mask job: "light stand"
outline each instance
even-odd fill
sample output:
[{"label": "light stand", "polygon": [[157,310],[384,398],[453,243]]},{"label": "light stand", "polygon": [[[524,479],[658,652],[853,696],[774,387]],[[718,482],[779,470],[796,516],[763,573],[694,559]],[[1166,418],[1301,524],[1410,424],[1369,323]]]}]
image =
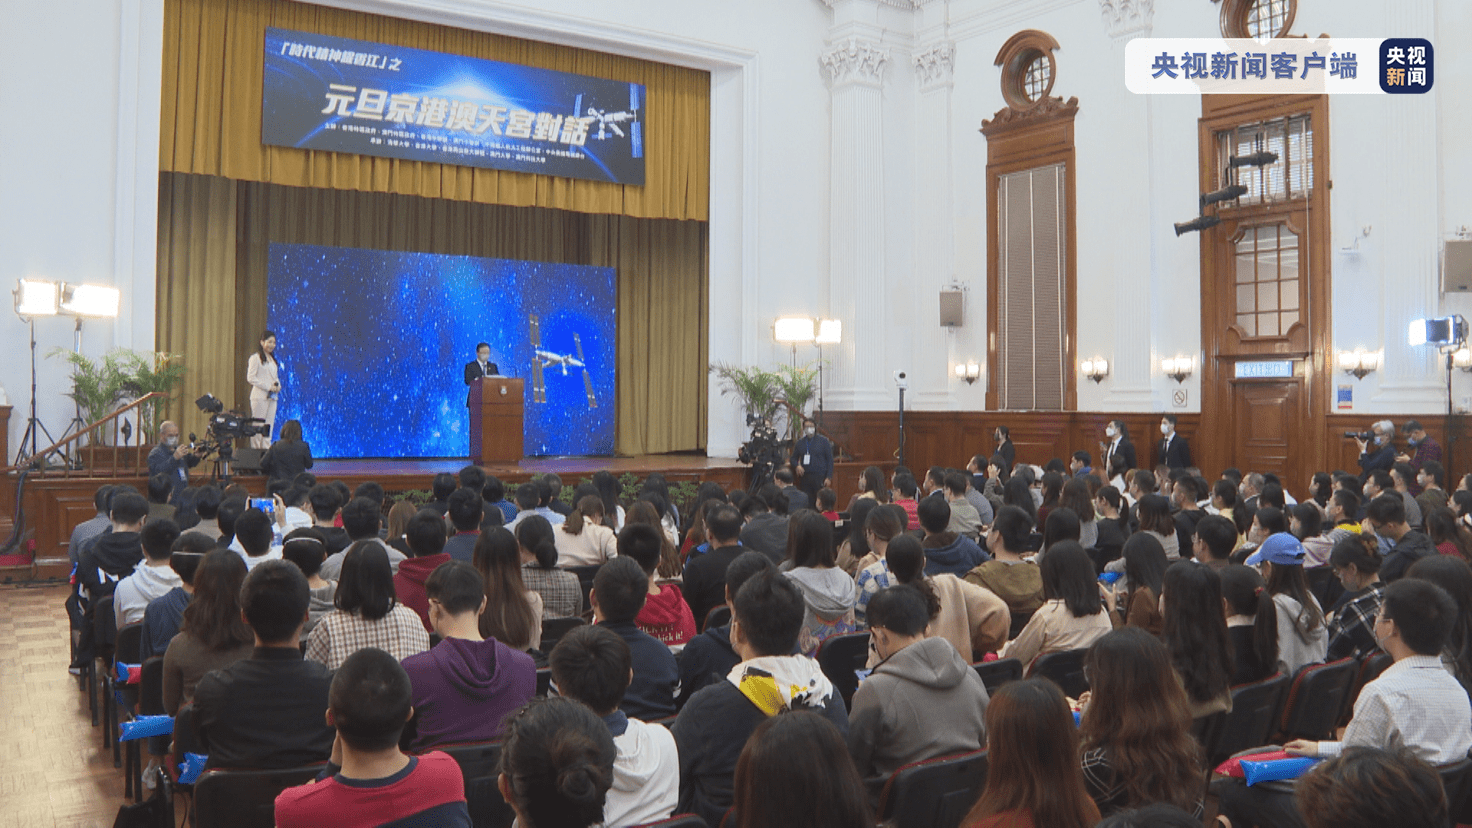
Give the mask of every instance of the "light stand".
[{"label": "light stand", "polygon": [[14,465],[22,465],[27,459],[34,458],[38,452],[39,435],[45,432],[48,444],[55,441],[37,415],[37,380],[36,351],[37,345],[35,334],[34,317],[28,317],[27,321],[30,335],[31,379],[31,395],[27,428],[21,439]]},{"label": "light stand", "polygon": [[[74,433],[80,433],[87,425],[81,414],[80,402],[74,399],[74,416],[61,436],[63,440]],[[75,321],[74,336],[74,353],[80,355],[82,350],[82,317],[78,316]]]}]

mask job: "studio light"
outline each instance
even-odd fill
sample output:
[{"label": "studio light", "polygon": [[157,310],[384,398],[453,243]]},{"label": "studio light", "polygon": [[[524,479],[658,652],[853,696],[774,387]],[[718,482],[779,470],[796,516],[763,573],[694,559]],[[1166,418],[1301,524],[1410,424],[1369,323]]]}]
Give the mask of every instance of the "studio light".
[{"label": "studio light", "polygon": [[787,344],[787,343],[812,342],[816,339],[813,319],[808,317],[783,317],[775,320],[774,327],[774,334],[777,342]]},{"label": "studio light", "polygon": [[821,319],[818,323],[817,333],[814,342],[819,345],[832,344],[840,344],[842,340],[842,324],[840,319]]},{"label": "studio light", "polygon": [[1248,188],[1244,185],[1238,184],[1232,184],[1222,189],[1200,196],[1201,207],[1222,202],[1235,200],[1248,192]]},{"label": "studio light", "polygon": [[1174,224],[1175,232],[1178,237],[1187,232],[1197,232],[1212,228],[1220,224],[1221,219],[1213,214],[1212,216],[1202,216],[1187,222]]},{"label": "studio light", "polygon": [[60,310],[79,317],[114,318],[118,316],[120,305],[120,290],[114,287],[97,285],[77,285],[62,283],[61,288]]},{"label": "studio light", "polygon": [[1279,157],[1276,153],[1269,151],[1260,151],[1241,156],[1230,156],[1228,163],[1229,168],[1252,167],[1261,167],[1276,162]]},{"label": "studio light", "polygon": [[20,279],[14,292],[16,313],[22,317],[53,316],[59,312],[59,285],[54,281],[31,279]]},{"label": "studio light", "polygon": [[1421,319],[1412,320],[1408,328],[1408,344],[1412,346],[1432,344],[1437,346],[1464,342],[1467,337],[1467,322],[1459,316],[1450,317]]}]

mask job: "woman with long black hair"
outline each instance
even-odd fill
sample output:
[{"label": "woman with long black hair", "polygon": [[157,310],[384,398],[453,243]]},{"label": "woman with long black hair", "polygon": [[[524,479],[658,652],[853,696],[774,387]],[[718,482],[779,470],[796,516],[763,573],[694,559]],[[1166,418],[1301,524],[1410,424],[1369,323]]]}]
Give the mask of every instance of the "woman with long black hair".
[{"label": "woman with long black hair", "polygon": [[247,379],[251,387],[250,397],[252,417],[263,419],[268,426],[267,434],[251,437],[251,447],[264,450],[271,446],[270,432],[275,428],[275,416],[281,387],[278,361],[275,355],[277,344],[276,333],[265,329],[260,340],[258,350],[249,356],[247,368]]}]

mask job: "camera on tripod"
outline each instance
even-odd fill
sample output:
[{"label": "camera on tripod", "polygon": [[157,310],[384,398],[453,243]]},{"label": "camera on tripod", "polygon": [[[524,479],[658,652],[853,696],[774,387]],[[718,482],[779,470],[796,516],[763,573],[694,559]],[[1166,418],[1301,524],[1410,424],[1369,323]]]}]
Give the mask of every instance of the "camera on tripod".
[{"label": "camera on tripod", "polygon": [[746,422],[751,429],[750,438],[738,451],[738,460],[752,466],[753,480],[751,486],[752,492],[771,480],[776,467],[783,461],[783,451],[776,430],[765,417],[759,414],[747,413]]},{"label": "camera on tripod", "polygon": [[195,401],[196,407],[201,411],[210,415],[207,425],[206,441],[200,442],[192,432],[190,436],[192,450],[204,449],[204,456],[218,455],[219,460],[227,464],[233,457],[233,440],[269,435],[270,425],[264,419],[246,416],[224,410],[224,404],[212,394],[206,394]]}]

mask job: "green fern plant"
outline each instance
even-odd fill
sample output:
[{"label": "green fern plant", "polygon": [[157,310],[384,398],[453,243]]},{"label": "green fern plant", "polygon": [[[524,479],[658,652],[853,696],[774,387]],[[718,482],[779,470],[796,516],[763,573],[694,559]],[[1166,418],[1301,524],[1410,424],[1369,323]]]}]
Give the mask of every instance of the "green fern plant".
[{"label": "green fern plant", "polygon": [[741,367],[725,363],[713,363],[710,370],[720,381],[722,396],[735,396],[748,414],[756,414],[769,419],[774,416],[777,406],[775,401],[781,394],[781,375],[755,366]]},{"label": "green fern plant", "polygon": [[[126,398],[135,399],[150,393],[159,392],[170,395],[184,382],[186,371],[182,356],[163,352],[123,351],[123,357],[129,374],[121,385]],[[159,411],[170,401],[155,399],[142,405],[138,414],[144,435],[153,435],[157,433]]]},{"label": "green fern plant", "polygon": [[792,410],[805,413],[816,394],[818,374],[816,364],[798,367],[790,366],[778,366],[776,373],[779,396],[793,408],[788,411],[787,435],[789,439],[795,438],[801,423],[801,416],[793,415]]},{"label": "green fern plant", "polygon": [[48,358],[62,356],[71,367],[72,390],[66,395],[76,403],[80,410],[82,418],[88,423],[96,422],[109,414],[126,395],[123,387],[128,375],[126,359],[120,349],[111,350],[99,360],[95,361],[80,353],[58,346],[47,354]]}]

